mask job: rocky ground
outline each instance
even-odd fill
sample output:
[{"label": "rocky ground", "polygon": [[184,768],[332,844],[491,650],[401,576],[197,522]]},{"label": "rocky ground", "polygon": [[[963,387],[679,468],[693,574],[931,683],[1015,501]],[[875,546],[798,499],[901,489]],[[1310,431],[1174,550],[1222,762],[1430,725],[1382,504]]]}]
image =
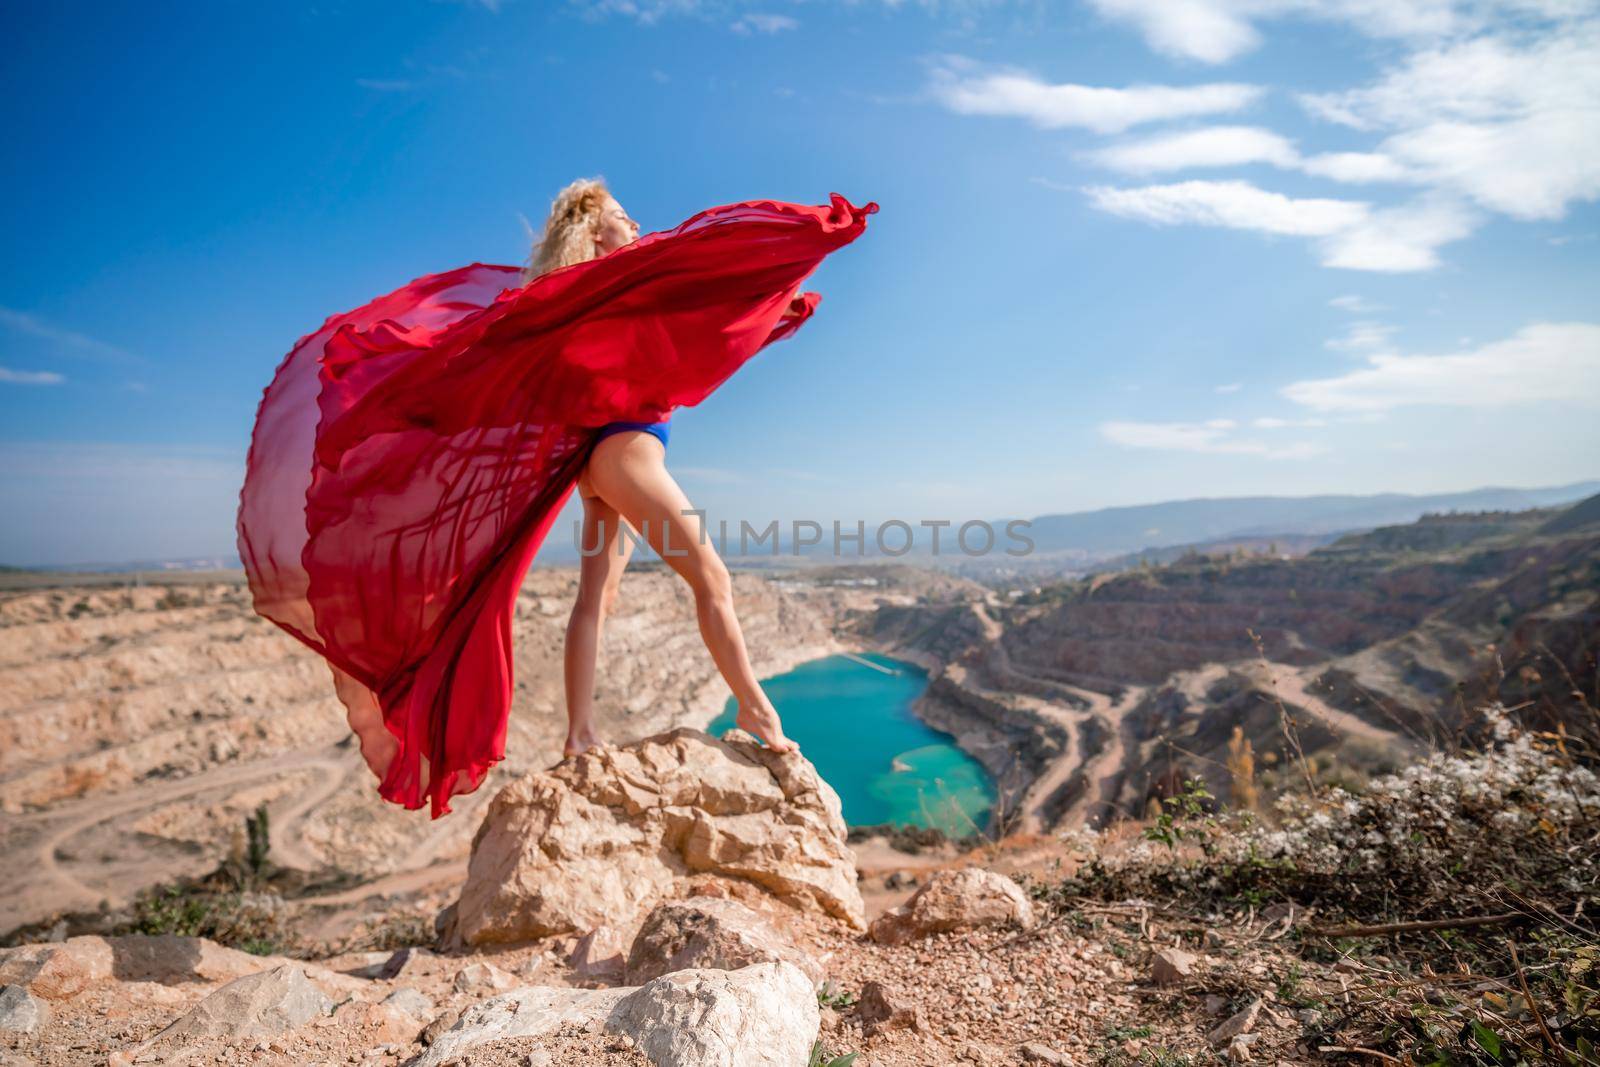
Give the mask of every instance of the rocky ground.
[{"label": "rocky ground", "polygon": [[[1194,1017],[1201,987],[1215,989],[1221,1014],[1268,969],[1252,962],[1241,973],[1216,943],[1209,958],[1185,964],[1179,993],[1148,957],[1182,938],[1143,910],[1107,909],[1102,918],[1064,917],[1035,901],[1003,868],[1025,881],[1059,869],[1071,850],[1055,837],[1016,839],[968,855],[940,854],[871,875],[885,907],[868,912],[836,796],[802,757],[776,757],[737,732],[722,741],[682,729],[522,776],[493,798],[475,843],[465,881],[438,917],[439,936],[423,944],[302,959],[244,953],[202,938],[168,935],[58,936],[0,952],[0,1057],[17,1064],[498,1064],[794,1065],[856,1052],[859,1067],[943,1063],[1069,1063],[1140,1047],[1155,1005],[1185,1000]],[[314,915],[314,904],[284,905],[276,922],[293,927]],[[1132,933],[1110,930],[1104,919],[1138,913]],[[421,907],[416,895],[391,907]],[[881,839],[864,850],[888,854]]]},{"label": "rocky ground", "polygon": [[[1094,834],[1019,835],[958,853],[938,846],[895,866],[885,838],[860,842],[878,866],[862,872],[832,791],[799,755],[775,756],[738,731],[720,740],[686,728],[603,750],[511,782],[489,804],[461,885],[444,899],[409,894],[383,901],[376,913],[436,908],[435,934],[386,950],[255,954],[179,934],[50,935],[0,952],[0,1063],[23,1065],[285,1065],[779,1067],[832,1063],[879,1067],[973,1064],[1295,1063],[1360,1059],[1473,1062],[1473,1049],[1501,1048],[1504,1062],[1538,1061],[1541,1031],[1575,1063],[1600,1031],[1592,910],[1599,905],[1600,778],[1561,748],[1515,730],[1503,713],[1491,723],[1496,743],[1477,754],[1433,760],[1360,796],[1311,798],[1267,827],[1177,804],[1164,821]],[[281,900],[273,922],[295,929],[315,908]],[[1369,927],[1347,923],[1374,910],[1417,918]],[[194,891],[186,903],[201,912],[223,898]]]}]

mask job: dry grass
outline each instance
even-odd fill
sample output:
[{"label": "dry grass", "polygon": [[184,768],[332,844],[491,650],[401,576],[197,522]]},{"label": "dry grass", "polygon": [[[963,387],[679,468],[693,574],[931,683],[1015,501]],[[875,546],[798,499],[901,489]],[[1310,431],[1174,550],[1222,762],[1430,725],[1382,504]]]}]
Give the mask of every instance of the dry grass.
[{"label": "dry grass", "polygon": [[[1519,723],[1512,710],[1493,704],[1482,709],[1461,736],[1478,740],[1367,784],[1363,793],[1321,783],[1315,793],[1292,793],[1261,817],[1248,810],[1247,752],[1240,743],[1229,747],[1236,807],[1220,812],[1199,781],[1169,801],[1133,847],[1111,847],[1107,836],[1076,831],[1085,858],[1073,877],[1031,886],[1058,922],[1093,908],[1133,906],[1220,952],[1270,949],[1260,967],[1278,974],[1270,994],[1298,1020],[1303,1050],[1408,1063],[1595,1062],[1600,1036],[1600,791],[1600,732],[1532,730]],[[1234,1000],[1263,995],[1260,980],[1243,980]]]}]

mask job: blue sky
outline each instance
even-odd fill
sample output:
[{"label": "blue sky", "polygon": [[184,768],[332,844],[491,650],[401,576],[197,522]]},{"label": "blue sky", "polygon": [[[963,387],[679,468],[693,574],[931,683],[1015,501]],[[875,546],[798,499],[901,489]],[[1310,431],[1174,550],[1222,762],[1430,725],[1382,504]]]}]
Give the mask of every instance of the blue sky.
[{"label": "blue sky", "polygon": [[520,263],[555,190],[575,177],[600,174],[646,231],[667,228],[706,206],[757,197],[823,204],[831,191],[881,204],[866,234],[812,276],[825,302],[799,336],[766,350],[703,404],[676,413],[668,467],[714,520],[994,518],[1199,496],[1453,490],[1488,484],[1551,485],[1600,475],[1600,16],[1591,0],[1095,0],[1079,3],[549,2],[34,5],[7,13],[4,256],[0,264],[0,562],[31,564],[230,554],[242,459],[259,393],[290,344],[325,318],[421,275],[476,261]]}]

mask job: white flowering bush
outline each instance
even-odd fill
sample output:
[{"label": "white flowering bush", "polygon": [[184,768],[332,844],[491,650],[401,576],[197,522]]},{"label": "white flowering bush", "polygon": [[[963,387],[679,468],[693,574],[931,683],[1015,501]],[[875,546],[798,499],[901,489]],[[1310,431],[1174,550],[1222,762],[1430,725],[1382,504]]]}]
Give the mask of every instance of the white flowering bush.
[{"label": "white flowering bush", "polygon": [[1434,754],[1399,772],[1373,780],[1360,792],[1334,787],[1280,796],[1267,819],[1213,810],[1203,784],[1195,780],[1143,829],[1143,839],[1128,845],[1125,827],[1100,833],[1079,828],[1060,835],[1084,860],[1074,877],[1032,890],[1058,914],[1073,915],[1080,899],[1143,900],[1213,928],[1219,914],[1280,902],[1297,904],[1316,917],[1277,946],[1301,965],[1331,965],[1357,954],[1369,996],[1351,1004],[1338,977],[1324,971],[1320,1007],[1337,1006],[1314,1045],[1377,1048],[1395,1063],[1600,1062],[1600,931],[1600,784],[1592,738],[1523,730],[1508,709],[1498,704],[1481,709],[1476,751]]},{"label": "white flowering bush", "polygon": [[1600,862],[1600,774],[1564,753],[1560,739],[1520,730],[1504,706],[1482,708],[1485,748],[1467,753],[1437,753],[1397,773],[1372,780],[1360,795],[1338,787],[1280,796],[1270,825],[1243,815],[1199,815],[1194,804],[1172,803],[1169,811],[1194,813],[1189,819],[1166,815],[1135,846],[1113,849],[1094,831],[1076,828],[1064,836],[1088,857],[1079,882],[1102,882],[1130,894],[1210,891],[1253,898],[1271,890],[1304,902],[1371,917],[1375,908],[1403,906],[1411,917],[1436,908],[1458,912],[1466,899],[1526,892],[1573,899],[1596,893]]}]

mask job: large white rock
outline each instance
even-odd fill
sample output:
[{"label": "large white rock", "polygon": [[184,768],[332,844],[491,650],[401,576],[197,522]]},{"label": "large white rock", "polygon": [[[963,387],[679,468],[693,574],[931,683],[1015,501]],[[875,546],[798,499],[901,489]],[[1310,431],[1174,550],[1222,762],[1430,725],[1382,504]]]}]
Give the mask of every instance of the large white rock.
[{"label": "large white rock", "polygon": [[261,1040],[295,1029],[332,1010],[333,1002],[308,979],[300,966],[285,965],[237,979],[212,992],[186,1013],[151,1038],[148,1044],[170,1040],[194,1041],[214,1038]]},{"label": "large white rock", "polygon": [[482,1001],[468,1008],[452,1026],[436,1037],[425,1053],[407,1067],[438,1067],[453,1060],[471,1061],[466,1052],[477,1046],[507,1038],[541,1036],[567,1024],[582,1026],[593,1021],[603,1021],[619,1001],[629,993],[628,989],[589,990],[548,987],[527,987]]},{"label": "large white rock", "polygon": [[593,1025],[597,1032],[629,1037],[655,1067],[797,1067],[806,1063],[821,1023],[812,982],[792,963],[760,963],[734,971],[692,970],[673,973],[639,987],[595,990],[537,987],[516,990],[474,1005],[407,1067],[439,1067],[452,1061],[471,1062],[470,1049],[506,1038],[542,1036],[567,1025]]},{"label": "large white rock", "polygon": [[820,1027],[820,1014],[812,982],[793,964],[781,962],[755,964],[735,971],[691,970],[670,973],[637,989],[617,1004],[607,1023],[608,1030],[630,1036],[655,1067],[799,1067],[807,1062]]},{"label": "large white rock", "polygon": [[789,905],[819,911],[864,929],[863,907],[837,795],[798,752],[778,756],[737,730],[719,741],[698,730],[681,728],[622,747],[601,746],[549,771],[530,773],[506,786],[494,799],[474,839],[468,877],[458,901],[447,913],[445,936],[472,945],[586,932],[604,923],[626,927],[688,875],[710,873],[755,883]]}]

